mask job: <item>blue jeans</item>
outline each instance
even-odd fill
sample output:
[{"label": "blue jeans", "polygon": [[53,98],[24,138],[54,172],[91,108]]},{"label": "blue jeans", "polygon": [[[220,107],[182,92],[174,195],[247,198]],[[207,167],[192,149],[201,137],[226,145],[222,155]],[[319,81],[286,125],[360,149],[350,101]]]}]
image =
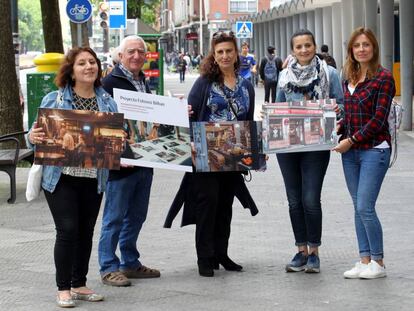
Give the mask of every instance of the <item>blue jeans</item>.
[{"label": "blue jeans", "polygon": [[308,245],[312,247],[316,247],[321,245],[322,222],[321,193],[324,178],[329,163],[330,155],[330,151],[316,151],[312,152],[301,152],[281,154],[277,154],[277,158],[284,180],[289,206],[289,212],[292,226],[295,238],[295,245],[299,246]]},{"label": "blue jeans", "polygon": [[342,155],[343,168],[347,186],[353,201],[355,212],[355,225],[360,257],[370,257],[374,260],[378,260],[383,258],[383,234],[381,224],[376,214],[375,205],[383,180],[388,169],[390,158],[390,149],[383,149],[374,148],[366,150],[356,150],[352,149]]},{"label": "blue jeans", "polygon": [[[149,168],[140,168],[137,171],[123,178],[115,180],[108,181],[107,185],[105,206],[103,214],[101,233],[98,250],[100,269],[101,274],[122,270],[126,270],[136,268],[142,265],[139,260],[140,255],[137,249],[137,242],[138,236],[147,215],[150,193],[153,175],[153,170]],[[121,255],[121,262],[116,253],[118,242]]]}]

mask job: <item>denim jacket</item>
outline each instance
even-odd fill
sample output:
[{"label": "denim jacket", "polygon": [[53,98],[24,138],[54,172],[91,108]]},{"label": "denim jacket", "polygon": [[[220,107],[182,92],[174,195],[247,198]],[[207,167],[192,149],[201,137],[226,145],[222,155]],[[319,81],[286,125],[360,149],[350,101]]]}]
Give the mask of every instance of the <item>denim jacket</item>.
[{"label": "denim jacket", "polygon": [[[341,84],[337,70],[334,67],[328,66],[329,77],[329,98],[335,98],[338,105],[343,112],[343,103],[344,97]],[[304,100],[304,95],[301,93],[291,93],[287,94],[282,90],[280,89],[278,84],[276,98],[276,102],[298,102]],[[282,75],[287,73],[285,69],[279,74]],[[278,80],[280,81],[280,75]]]},{"label": "denim jacket", "polygon": [[[69,85],[64,88],[51,92],[44,97],[39,108],[51,108],[73,110],[72,103],[73,100],[72,89]],[[43,165],[42,188],[50,192],[53,192],[60,178],[63,167]],[[106,112],[117,112],[117,107],[115,102],[112,98],[101,86],[95,89],[99,111]],[[100,193],[105,191],[106,183],[108,176],[108,169],[97,169],[98,189],[96,190]],[[35,147],[28,139],[29,134],[27,137],[27,143],[30,148],[34,149]]]}]

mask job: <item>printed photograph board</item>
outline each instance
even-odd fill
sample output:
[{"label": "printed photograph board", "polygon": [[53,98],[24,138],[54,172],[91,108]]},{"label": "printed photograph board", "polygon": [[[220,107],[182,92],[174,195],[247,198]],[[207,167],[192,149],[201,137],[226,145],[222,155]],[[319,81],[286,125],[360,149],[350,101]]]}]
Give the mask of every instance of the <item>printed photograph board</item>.
[{"label": "printed photograph board", "polygon": [[185,171],[192,172],[191,150],[187,104],[186,100],[177,98],[124,90],[118,89],[114,89],[114,98],[117,103],[119,112],[123,112],[125,117],[124,128],[128,134],[125,152],[122,154],[121,163],[129,165]]},{"label": "printed photograph board", "polygon": [[98,168],[119,169],[120,165],[120,158],[123,148],[123,114],[80,110],[72,110],[39,108],[37,122],[38,126],[43,128],[45,135],[42,143],[36,144],[35,151],[35,163],[45,165],[90,168]]},{"label": "printed photograph board", "polygon": [[264,153],[281,153],[311,151],[330,150],[337,144],[336,127],[336,114],[333,109],[336,103],[335,99],[328,99],[326,100],[321,100],[297,102],[290,102],[274,103],[263,106],[264,115],[263,122],[263,149]]},{"label": "printed photograph board", "polygon": [[262,130],[261,126],[261,122],[249,121],[236,121],[234,122],[222,122],[218,123],[212,122],[193,122],[192,126],[194,145],[196,153],[195,156],[195,166],[197,172],[245,171],[250,170],[265,170],[265,156],[263,155],[261,134]]}]

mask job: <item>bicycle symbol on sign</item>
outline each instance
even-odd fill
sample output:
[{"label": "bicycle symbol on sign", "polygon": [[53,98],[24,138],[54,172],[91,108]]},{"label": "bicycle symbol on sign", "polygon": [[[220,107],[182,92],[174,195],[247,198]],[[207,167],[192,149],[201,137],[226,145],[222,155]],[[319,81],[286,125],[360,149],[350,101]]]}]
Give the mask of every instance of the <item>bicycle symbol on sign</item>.
[{"label": "bicycle symbol on sign", "polygon": [[73,15],[88,15],[89,11],[87,7],[84,6],[86,5],[80,5],[76,4],[73,8],[70,9],[70,14]]}]

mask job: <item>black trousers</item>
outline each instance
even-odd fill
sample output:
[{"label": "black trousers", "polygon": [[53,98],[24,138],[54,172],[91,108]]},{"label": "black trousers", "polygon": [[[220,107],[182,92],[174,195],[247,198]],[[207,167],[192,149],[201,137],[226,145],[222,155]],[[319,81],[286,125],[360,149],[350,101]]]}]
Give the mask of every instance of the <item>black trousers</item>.
[{"label": "black trousers", "polygon": [[198,173],[194,174],[193,186],[196,203],[196,249],[198,258],[210,258],[216,255],[223,255],[227,254],[229,237],[230,237],[232,213],[232,205],[234,200],[235,186],[235,181],[240,173],[227,172],[223,173]]},{"label": "black trousers", "polygon": [[[265,94],[265,102],[272,103],[276,102],[276,93],[277,81],[266,81],[264,82]],[[271,94],[272,101],[271,102],[269,101],[270,95]]]},{"label": "black trousers", "polygon": [[74,177],[62,174],[56,187],[53,193],[45,190],[45,195],[54,220],[56,231],[56,238],[54,250],[54,256],[56,271],[56,281],[58,290],[68,290],[72,287],[80,287],[86,285],[86,276],[88,272],[89,261],[92,247],[92,240],[94,228],[101,204],[102,194],[97,194],[97,179],[90,178]]},{"label": "black trousers", "polygon": [[180,82],[184,82],[185,80],[185,70],[181,70],[180,72],[179,70],[180,78]]}]

